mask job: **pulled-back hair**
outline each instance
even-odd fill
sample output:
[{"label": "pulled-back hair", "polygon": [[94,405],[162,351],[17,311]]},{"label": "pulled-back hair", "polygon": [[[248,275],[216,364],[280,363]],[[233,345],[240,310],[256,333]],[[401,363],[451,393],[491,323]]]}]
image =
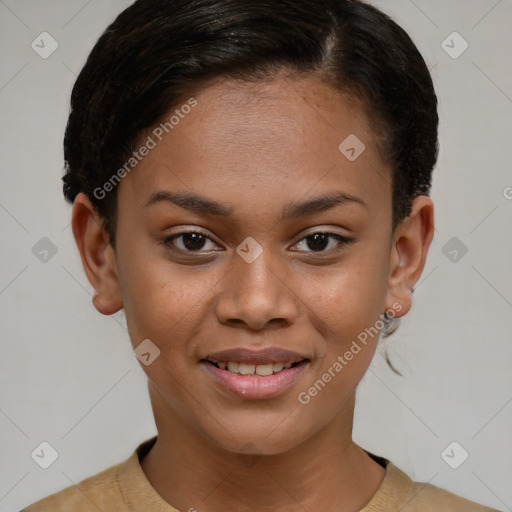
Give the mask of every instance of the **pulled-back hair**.
[{"label": "pulled-back hair", "polygon": [[389,17],[374,7],[359,0],[138,0],[120,14],[97,41],[75,83],[71,98],[71,109],[64,139],[65,174],[63,190],[66,199],[72,203],[79,192],[85,193],[98,211],[111,244],[115,247],[117,200],[116,190],[99,198],[95,193],[132,155],[149,129],[159,124],[171,109],[216,78],[224,77],[261,81],[274,78],[281,70],[299,74],[315,74],[337,89],[354,94],[364,104],[377,140],[380,154],[392,170],[392,223],[393,229],[410,213],[412,201],[419,195],[429,195],[432,171],[438,156],[437,128],[438,124],[437,101],[431,77],[424,60],[406,32]]}]

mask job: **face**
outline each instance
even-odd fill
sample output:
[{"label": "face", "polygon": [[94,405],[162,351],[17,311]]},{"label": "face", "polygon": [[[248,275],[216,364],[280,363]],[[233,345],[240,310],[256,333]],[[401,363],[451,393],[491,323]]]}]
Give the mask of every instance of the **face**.
[{"label": "face", "polygon": [[377,152],[371,125],[357,100],[334,89],[313,77],[294,79],[281,76],[271,83],[250,84],[223,79],[194,96],[194,108],[181,110],[179,121],[161,140],[152,132],[156,144],[118,187],[118,215],[115,272],[134,350],[146,339],[151,355],[157,346],[160,355],[143,368],[149,378],[156,418],[171,418],[232,452],[253,444],[260,453],[280,453],[295,447],[343,416],[351,416],[350,401],[375,352],[383,311],[402,310],[391,290],[393,244],[390,171]]}]

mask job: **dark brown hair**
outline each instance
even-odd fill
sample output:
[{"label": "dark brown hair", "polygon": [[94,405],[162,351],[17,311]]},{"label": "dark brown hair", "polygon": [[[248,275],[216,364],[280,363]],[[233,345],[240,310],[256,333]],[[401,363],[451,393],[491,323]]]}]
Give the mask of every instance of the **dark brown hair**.
[{"label": "dark brown hair", "polygon": [[184,98],[201,89],[212,79],[225,76],[251,80],[270,79],[283,69],[300,74],[316,73],[336,88],[356,94],[365,104],[376,133],[380,152],[392,170],[393,229],[409,214],[413,198],[430,193],[432,171],[438,157],[438,124],[437,101],[431,77],[423,58],[406,32],[389,17],[374,7],[359,0],[138,0],[120,14],[97,41],[77,79],[72,92],[70,113],[64,140],[65,173],[63,190],[67,200],[72,203],[79,192],[84,192],[96,207],[111,243],[115,247],[117,196],[116,190],[98,198],[94,191],[103,186],[132,155],[149,129],[161,122],[165,115]]}]

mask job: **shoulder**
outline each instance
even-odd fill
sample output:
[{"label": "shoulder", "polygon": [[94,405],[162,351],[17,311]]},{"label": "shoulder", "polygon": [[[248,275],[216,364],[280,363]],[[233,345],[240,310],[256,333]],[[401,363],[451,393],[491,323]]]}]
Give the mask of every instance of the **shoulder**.
[{"label": "shoulder", "polygon": [[426,483],[414,481],[390,461],[386,461],[386,475],[379,489],[370,502],[361,512],[394,512],[398,509],[402,512],[499,512],[498,510],[482,505],[452,493],[439,487]]},{"label": "shoulder", "polygon": [[437,512],[500,512],[495,509],[488,507],[454,494],[444,489],[429,484],[423,483],[413,482],[410,493],[410,502],[403,508],[403,512],[424,512],[428,511]]},{"label": "shoulder", "polygon": [[128,512],[122,496],[121,490],[118,484],[118,474],[123,462],[106,469],[95,475],[89,477],[56,493],[46,497],[24,508],[21,512],[63,512],[67,511],[80,512],[96,512],[99,510],[107,510],[110,512]]}]

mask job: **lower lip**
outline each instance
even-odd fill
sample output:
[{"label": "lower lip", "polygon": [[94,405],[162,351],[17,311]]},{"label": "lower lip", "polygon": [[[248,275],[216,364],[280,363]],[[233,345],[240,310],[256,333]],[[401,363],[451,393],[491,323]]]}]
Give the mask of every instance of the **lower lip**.
[{"label": "lower lip", "polygon": [[293,384],[309,363],[305,362],[288,369],[284,369],[279,372],[269,376],[247,375],[236,374],[226,370],[221,369],[203,360],[201,364],[225,389],[245,399],[264,399],[273,397],[281,393]]}]

